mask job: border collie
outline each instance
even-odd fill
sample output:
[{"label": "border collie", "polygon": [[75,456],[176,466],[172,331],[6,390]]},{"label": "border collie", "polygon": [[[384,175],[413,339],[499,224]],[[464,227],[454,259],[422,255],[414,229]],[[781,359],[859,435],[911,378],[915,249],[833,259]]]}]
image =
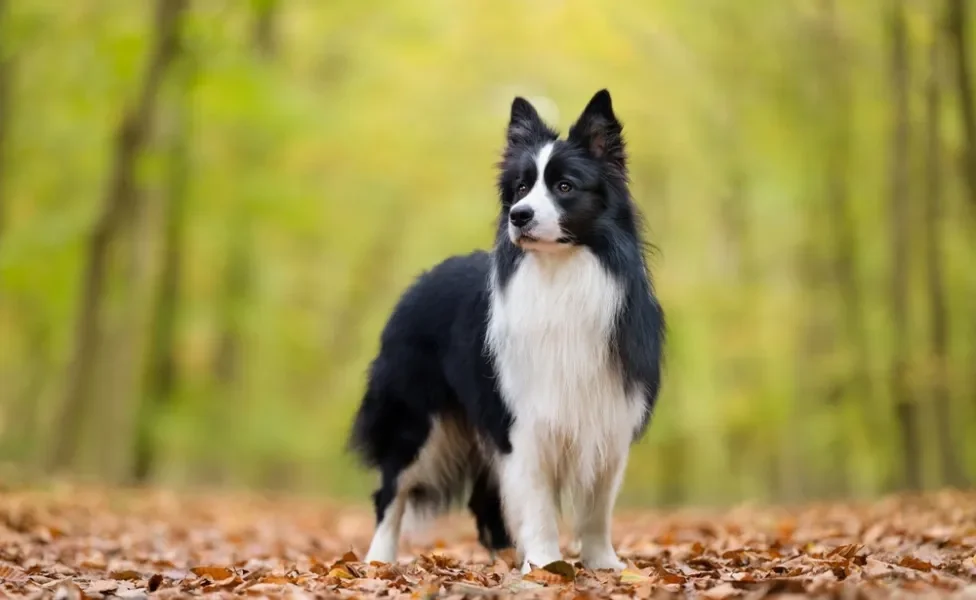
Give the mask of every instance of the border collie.
[{"label": "border collie", "polygon": [[557,525],[563,505],[571,511],[582,564],[591,569],[622,569],[611,540],[611,516],[632,443],[643,435],[658,393],[665,320],[646,267],[639,215],[629,193],[624,139],[607,89],[594,95],[564,140],[542,120],[533,106],[520,96],[513,99],[498,183],[500,206],[494,249],[449,258],[420,276],[401,297],[381,335],[381,349],[369,369],[367,390],[352,426],[350,447],[381,474],[381,485],[373,495],[377,526],[365,561],[395,562],[402,524],[408,511],[433,514],[465,500],[475,518],[480,541],[491,552],[515,545],[524,571],[562,559]]}]

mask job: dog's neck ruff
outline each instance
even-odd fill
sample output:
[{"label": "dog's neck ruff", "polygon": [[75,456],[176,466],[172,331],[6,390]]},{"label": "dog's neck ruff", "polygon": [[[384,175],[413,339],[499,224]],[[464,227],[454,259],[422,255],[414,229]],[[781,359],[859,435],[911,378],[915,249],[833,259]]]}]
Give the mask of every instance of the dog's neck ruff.
[{"label": "dog's neck ruff", "polygon": [[616,320],[623,303],[623,287],[588,248],[576,247],[560,253],[525,253],[511,277],[500,289],[493,284],[491,313],[489,320],[488,343],[498,376],[502,398],[515,417],[517,426],[533,423],[560,437],[552,442],[561,447],[570,446],[580,463],[584,480],[597,471],[615,436],[629,437],[640,416],[636,413],[644,403],[627,401],[629,395],[612,349],[612,340]]}]

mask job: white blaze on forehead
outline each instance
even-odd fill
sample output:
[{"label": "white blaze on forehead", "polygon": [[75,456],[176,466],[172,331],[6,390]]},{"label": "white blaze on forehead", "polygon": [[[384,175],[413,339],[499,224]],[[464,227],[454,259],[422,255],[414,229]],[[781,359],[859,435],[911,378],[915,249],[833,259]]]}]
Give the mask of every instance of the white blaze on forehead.
[{"label": "white blaze on forehead", "polygon": [[[545,181],[545,169],[552,154],[555,142],[549,142],[540,148],[535,158],[537,175],[533,187],[525,197],[513,205],[512,209],[522,206],[529,206],[533,211],[534,217],[527,234],[541,241],[554,242],[563,236],[560,224],[560,219],[562,211],[550,193]],[[509,229],[510,235],[514,242],[519,232],[510,224]]]}]

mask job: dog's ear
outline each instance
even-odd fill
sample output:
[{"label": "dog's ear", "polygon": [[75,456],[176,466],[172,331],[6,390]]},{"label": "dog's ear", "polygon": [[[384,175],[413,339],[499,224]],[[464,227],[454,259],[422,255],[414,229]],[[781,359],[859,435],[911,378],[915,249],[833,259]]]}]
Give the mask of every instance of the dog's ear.
[{"label": "dog's ear", "polygon": [[512,103],[507,135],[509,146],[529,141],[533,138],[548,133],[548,128],[539,115],[537,111],[531,103],[522,97],[515,97]]},{"label": "dog's ear", "polygon": [[625,146],[622,134],[622,126],[614,114],[610,93],[604,89],[596,93],[589,102],[576,122],[569,130],[569,139],[578,143],[587,149],[593,157],[604,160],[622,170],[626,169],[626,159]]}]

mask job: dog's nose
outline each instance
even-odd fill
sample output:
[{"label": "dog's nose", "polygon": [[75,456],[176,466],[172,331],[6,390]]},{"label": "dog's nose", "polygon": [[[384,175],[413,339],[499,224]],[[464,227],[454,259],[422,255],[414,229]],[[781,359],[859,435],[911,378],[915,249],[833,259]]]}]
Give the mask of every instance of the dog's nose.
[{"label": "dog's nose", "polygon": [[515,206],[510,212],[510,220],[513,225],[517,227],[523,227],[531,221],[534,215],[534,211],[530,206]]}]

